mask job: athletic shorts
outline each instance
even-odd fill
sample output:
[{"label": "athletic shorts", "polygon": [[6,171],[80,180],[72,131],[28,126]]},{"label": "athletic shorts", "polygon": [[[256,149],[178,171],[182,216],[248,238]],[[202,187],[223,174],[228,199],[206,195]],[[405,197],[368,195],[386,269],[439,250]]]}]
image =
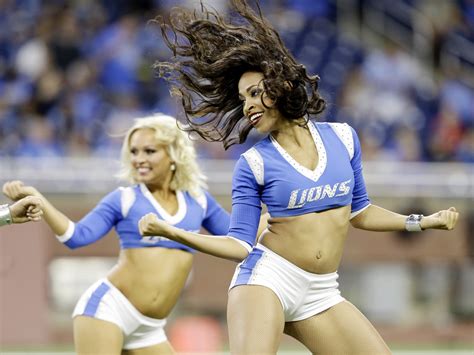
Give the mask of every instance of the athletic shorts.
[{"label": "athletic shorts", "polygon": [[282,305],[286,322],[303,320],[322,312],[345,300],[340,294],[337,281],[338,277],[337,272],[326,274],[316,274],[305,271],[264,246],[258,243],[245,260],[240,263],[237,267],[229,289],[241,285],[258,285],[270,288],[278,297]]},{"label": "athletic shorts", "polygon": [[80,316],[86,316],[110,322],[118,326],[122,331],[124,335],[124,340],[123,349],[134,349],[152,346],[167,341],[166,335],[164,331],[164,327],[166,323],[166,319],[156,319],[145,316],[139,312],[121,292],[106,279],[104,278],[93,284],[80,298],[73,312],[73,317]]}]

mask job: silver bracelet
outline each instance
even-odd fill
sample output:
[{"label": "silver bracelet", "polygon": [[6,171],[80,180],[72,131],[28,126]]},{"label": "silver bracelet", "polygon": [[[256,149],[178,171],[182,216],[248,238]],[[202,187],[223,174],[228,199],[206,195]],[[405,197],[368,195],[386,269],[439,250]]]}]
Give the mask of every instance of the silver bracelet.
[{"label": "silver bracelet", "polygon": [[411,232],[419,232],[423,230],[421,227],[421,221],[424,216],[421,214],[410,214],[407,218],[405,222],[405,227],[406,231]]},{"label": "silver bracelet", "polygon": [[0,205],[0,226],[12,224],[12,218],[8,203],[4,205]]}]

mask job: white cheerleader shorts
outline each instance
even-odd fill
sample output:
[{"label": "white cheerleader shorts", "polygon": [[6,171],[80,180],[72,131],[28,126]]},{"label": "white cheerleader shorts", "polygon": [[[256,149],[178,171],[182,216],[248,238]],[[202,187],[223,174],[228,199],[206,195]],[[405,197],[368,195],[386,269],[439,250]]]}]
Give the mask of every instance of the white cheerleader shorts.
[{"label": "white cheerleader shorts", "polygon": [[257,244],[245,260],[238,265],[232,280],[229,290],[239,285],[258,285],[270,288],[278,297],[282,305],[286,322],[303,320],[320,313],[345,300],[340,294],[337,281],[338,277],[337,272],[326,274],[316,274],[305,271],[261,244]]},{"label": "white cheerleader shorts", "polygon": [[166,319],[156,319],[145,316],[139,312],[121,292],[113,285],[108,280],[104,278],[93,284],[80,298],[73,312],[73,318],[77,316],[86,316],[110,322],[118,326],[122,331],[124,335],[123,349],[134,349],[152,346],[167,341],[166,335],[164,331],[164,327],[166,323]]}]

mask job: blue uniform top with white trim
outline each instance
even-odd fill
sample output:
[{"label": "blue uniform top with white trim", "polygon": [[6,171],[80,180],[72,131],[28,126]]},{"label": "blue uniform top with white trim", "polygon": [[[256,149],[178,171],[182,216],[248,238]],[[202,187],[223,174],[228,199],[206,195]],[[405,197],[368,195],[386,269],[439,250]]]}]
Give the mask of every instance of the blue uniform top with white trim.
[{"label": "blue uniform top with white trim", "polygon": [[160,218],[173,225],[186,231],[197,232],[203,227],[210,233],[214,235],[226,235],[228,231],[230,216],[208,192],[204,192],[197,198],[185,191],[177,191],[178,211],[173,215],[168,214],[159,204],[144,184],[138,184],[127,188],[122,187],[115,190],[104,197],[96,207],[77,223],[70,222],[67,230],[64,235],[58,237],[58,239],[72,249],[91,244],[104,237],[114,226],[120,240],[121,249],[155,247],[161,247],[196,252],[192,248],[160,236],[154,236],[142,237],[139,232],[138,223],[141,217],[151,212],[155,213]]},{"label": "blue uniform top with white trim", "polygon": [[268,136],[241,155],[235,166],[232,191],[232,211],[229,235],[251,245],[254,245],[263,201],[272,217],[283,217],[294,216],[351,205],[351,218],[370,205],[362,173],[361,153],[360,144],[356,133],[349,125],[338,123],[317,123],[309,121],[308,126],[318,152],[319,161],[313,171],[297,163],[278,143],[271,135]]}]

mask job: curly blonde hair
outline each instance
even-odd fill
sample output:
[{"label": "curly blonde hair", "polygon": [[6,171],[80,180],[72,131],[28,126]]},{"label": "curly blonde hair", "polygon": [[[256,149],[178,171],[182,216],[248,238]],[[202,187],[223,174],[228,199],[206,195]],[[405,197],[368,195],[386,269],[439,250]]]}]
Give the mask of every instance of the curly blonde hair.
[{"label": "curly blonde hair", "polygon": [[192,142],[188,137],[187,133],[180,129],[178,121],[173,117],[159,113],[154,115],[135,119],[134,124],[126,133],[123,142],[121,150],[121,169],[117,177],[132,183],[137,183],[134,177],[130,153],[130,139],[133,133],[140,129],[150,129],[154,131],[157,144],[164,146],[171,160],[175,163],[176,167],[175,173],[171,182],[170,188],[174,190],[181,190],[188,191],[194,196],[199,196],[202,189],[206,189],[206,178],[198,166],[196,159],[196,152]]}]

